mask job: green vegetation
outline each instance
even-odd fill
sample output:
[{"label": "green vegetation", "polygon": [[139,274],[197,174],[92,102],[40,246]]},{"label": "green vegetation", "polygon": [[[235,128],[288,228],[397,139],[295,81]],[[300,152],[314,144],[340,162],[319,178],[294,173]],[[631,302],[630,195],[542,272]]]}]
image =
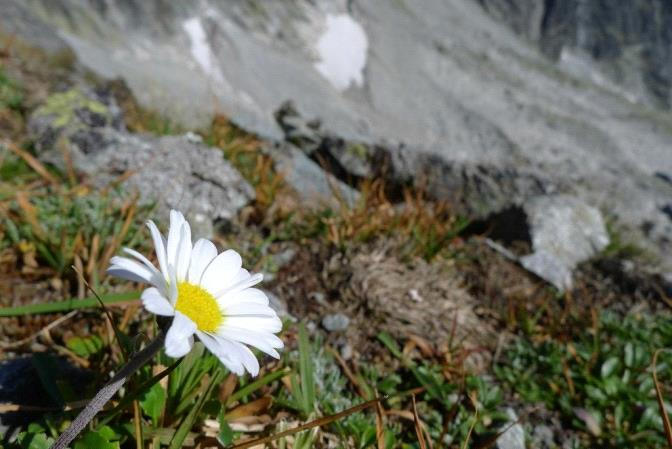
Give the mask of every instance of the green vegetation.
[{"label": "green vegetation", "polygon": [[[517,319],[488,310],[499,327],[511,333],[511,341],[498,348],[468,348],[446,335],[446,341],[426,341],[417,336],[394,337],[384,332],[364,343],[348,361],[337,348],[348,337],[314,331],[320,315],[309,309],[299,324],[288,318],[282,336],[287,344],[280,360],[263,359],[261,375],[254,379],[231,375],[199,342],[184,359],[174,360],[161,354],[134,375],[124,389],[75,442],[73,448],[137,448],[222,447],[257,437],[276,438],[270,447],[281,449],[319,447],[408,449],[429,447],[486,449],[511,422],[505,410],[514,408],[532,446],[535,425],[551,426],[557,447],[574,442],[576,447],[625,448],[666,447],[663,424],[656,397],[651,364],[654,350],[672,347],[672,321],[669,313],[627,313],[605,310],[548,317],[575,299],[552,294],[540,283],[532,294],[523,288],[506,297]],[[0,149],[0,286],[18,282],[56,285],[61,301],[33,296],[10,298],[18,307],[0,309],[0,332],[6,322],[41,330],[44,314],[80,310],[78,324],[62,323],[63,330],[46,331],[37,341],[47,351],[34,353],[31,336],[13,351],[31,353],[41,386],[49,398],[44,410],[14,438],[0,436],[0,449],[40,449],[49,447],[83,405],[124,363],[126,353],[138,348],[157,331],[157,323],[141,311],[136,292],[120,292],[102,276],[110,257],[127,245],[148,254],[149,237],[142,225],[153,209],[137,205],[134,197],[113,188],[96,191],[78,182],[77,174],[42,165],[31,156],[29,142]],[[393,203],[382,180],[365,180],[360,186],[360,202],[306,210],[283,180],[257,138],[242,131],[221,115],[200,133],[206,144],[216,146],[255,188],[256,201],[218,241],[239,250],[256,270],[274,273],[279,271],[269,248],[278,243],[317,248],[325,259],[379,240],[390,245],[398,257],[409,263],[419,256],[430,262],[460,259],[466,265],[476,257],[461,246],[467,220],[456,215],[448,204],[431,200],[419,190],[408,189]],[[128,128],[135,131],[168,134],[184,131],[161,115],[139,108],[130,97],[121,102]],[[0,70],[0,104],[22,116],[26,92]],[[73,264],[100,295],[120,333],[120,342],[103,322],[97,298],[68,300],[88,296],[82,282],[70,268]],[[671,354],[662,352],[657,368],[664,398],[672,398]],[[637,258],[641,255],[610,228],[612,243],[604,256]],[[58,114],[62,102],[82,100],[70,90],[41,108],[43,114]],[[482,351],[497,357],[477,369],[467,363],[471,353]],[[81,369],[82,377],[66,375],[56,353]],[[518,284],[525,275],[506,270],[507,283]],[[105,116],[104,105],[87,102],[84,106]],[[291,298],[298,307],[313,300],[305,296]],[[363,149],[354,144],[347,151],[363,155]],[[301,433],[290,430],[309,422]],[[66,126],[72,116],[58,119]],[[484,296],[494,294],[486,284]],[[272,437],[289,429],[290,435]],[[478,264],[489,264],[479,255]]]},{"label": "green vegetation", "polygon": [[4,108],[15,110],[19,110],[22,106],[24,95],[21,86],[15,81],[11,79],[0,66],[0,111]]},{"label": "green vegetation", "polygon": [[[656,399],[651,365],[654,350],[672,347],[672,322],[668,313],[662,316],[632,315],[623,318],[605,311],[592,328],[585,329],[570,341],[518,339],[507,352],[505,361],[494,369],[497,377],[506,383],[524,402],[544,404],[547,409],[559,412],[564,420],[582,434],[584,447],[663,447],[665,443],[662,421]],[[658,363],[659,381],[669,384],[672,379],[669,372],[672,354],[662,353]],[[665,405],[669,413],[672,407],[668,401]]]},{"label": "green vegetation", "polygon": [[98,275],[105,267],[107,260],[119,251],[122,246],[139,246],[139,231],[143,226],[146,207],[139,212],[133,200],[126,198],[118,191],[114,190],[105,194],[82,191],[63,192],[46,187],[43,191],[32,192],[30,197],[19,194],[16,200],[9,202],[6,216],[3,220],[2,225],[9,246],[15,247],[26,257],[30,259],[36,258],[37,263],[44,263],[54,269],[57,273],[62,274],[74,264],[89,265],[87,272],[97,285]]}]

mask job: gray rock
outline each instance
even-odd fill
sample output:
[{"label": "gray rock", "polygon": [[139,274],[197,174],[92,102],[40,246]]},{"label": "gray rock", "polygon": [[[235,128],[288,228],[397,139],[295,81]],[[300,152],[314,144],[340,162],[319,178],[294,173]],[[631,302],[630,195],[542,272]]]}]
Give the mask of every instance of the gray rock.
[{"label": "gray rock", "polygon": [[314,292],[310,292],[308,296],[309,298],[315,301],[322,306],[328,306],[328,302],[326,300],[326,296],[323,292],[315,291]]},{"label": "gray rock", "polygon": [[288,309],[286,302],[270,291],[268,290],[263,290],[269,300],[269,304],[272,309],[276,312],[281,319],[286,318],[293,320],[295,319],[289,314]]},{"label": "gray rock", "polygon": [[333,207],[338,207],[341,200],[349,204],[353,204],[359,199],[359,192],[336,178],[324,170],[299,149],[290,143],[285,143],[266,150],[274,159],[276,170],[282,174],[286,182],[297,192],[307,205],[313,206],[323,204],[327,204]]},{"label": "gray rock", "polygon": [[104,134],[109,129],[124,131],[123,119],[119,108],[111,97],[95,91],[73,88],[66,91],[49,96],[44,103],[32,113],[28,124],[29,132],[34,139],[36,151],[45,159],[49,159],[52,163],[63,164],[63,150],[70,150],[71,143],[75,146],[78,152],[85,155],[97,151],[105,145]]},{"label": "gray rock", "polygon": [[352,359],[354,352],[353,347],[348,343],[346,343],[341,346],[340,351],[341,358],[346,361],[348,361]]},{"label": "gray rock", "polygon": [[350,323],[349,317],[341,313],[337,313],[335,314],[330,314],[323,317],[322,321],[322,325],[327,331],[332,332],[338,332],[343,331],[347,329]]},{"label": "gray rock", "polygon": [[553,254],[542,250],[519,258],[519,261],[524,268],[550,283],[557,288],[561,292],[572,288],[572,273],[570,269],[562,263],[562,261]]},{"label": "gray rock", "polygon": [[600,211],[577,198],[565,195],[535,197],[528,201],[524,206],[528,221],[534,254],[522,257],[520,261],[524,267],[550,282],[560,290],[572,289],[571,273],[577,264],[590,258],[605,248],[609,243],[609,236]]},{"label": "gray rock", "polygon": [[297,252],[295,248],[290,247],[285,249],[278,253],[273,255],[273,260],[276,265],[280,268],[285,266],[290,263],[293,259]]},{"label": "gray rock", "polygon": [[131,134],[125,131],[113,104],[106,104],[77,89],[50,97],[44,106],[37,109],[29,120],[29,129],[36,143],[39,158],[61,166],[65,164],[63,154],[66,150],[75,169],[89,176],[93,184],[101,188],[124,178],[122,188],[138,193],[140,204],[158,204],[157,214],[165,216],[170,208],[180,209],[196,223],[195,235],[210,237],[212,233],[212,222],[216,220],[229,220],[254,197],[254,190],[224,158],[221,151],[196,142],[189,136],[169,136],[159,137]]},{"label": "gray rock", "polygon": [[553,430],[549,426],[542,424],[535,424],[533,432],[532,439],[534,443],[532,447],[535,447],[541,449],[551,449],[557,446],[555,443],[554,434]]},{"label": "gray rock", "polygon": [[496,444],[498,449],[526,449],[525,440],[525,432],[521,424],[517,422],[518,418],[514,410],[510,408],[506,408],[506,413],[509,419],[509,423],[505,424],[502,428],[502,430],[508,428],[497,440]]},{"label": "gray rock", "polygon": [[[532,0],[479,0],[488,12],[501,21],[508,24],[518,33],[536,44],[546,55],[577,71],[589,70],[594,73],[584,73],[589,76],[598,77],[623,87],[634,98],[668,108],[672,106],[670,93],[672,89],[672,35],[668,32],[672,24],[672,10],[666,0],[632,0],[616,8],[606,0],[598,1],[565,0],[559,3],[543,2]],[[639,28],[632,25],[645,22],[647,27]]]},{"label": "gray rock", "polygon": [[[463,198],[473,211],[485,214],[540,194],[569,193],[609,211],[662,258],[661,271],[672,271],[672,220],[665,210],[672,193],[672,185],[655,174],[672,174],[672,119],[669,113],[651,108],[631,86],[645,85],[669,101],[669,37],[659,34],[670,28],[668,8],[642,8],[639,0],[626,7],[602,1],[534,2],[530,0],[481,0],[481,4],[506,5],[506,15],[531,26],[530,38],[559,36],[559,64],[553,62],[472,0],[452,0],[339,2],[288,0],[274,2],[240,1],[165,2],[161,0],[108,2],[103,9],[96,0],[0,0],[1,11],[22,11],[4,22],[19,22],[32,15],[55,28],[87,67],[102,76],[124,78],[143,105],[168,113],[188,126],[206,124],[214,110],[222,111],[246,129],[278,141],[286,136],[273,113],[289,98],[303,117],[319,118],[323,129],[347,141],[387,148],[394,179],[422,178],[431,193],[442,198]],[[342,48],[366,57],[364,68],[343,64],[350,77],[344,86],[323,70],[326,56],[317,46],[334,20],[346,21],[351,31]],[[619,84],[601,75],[602,62],[615,68]],[[312,131],[297,124],[295,136],[310,140]],[[342,162],[355,175],[363,168]],[[640,72],[641,62],[656,68]],[[354,42],[364,33],[364,46]],[[508,4],[521,6],[519,15]],[[644,27],[635,24],[652,22],[656,26]],[[658,7],[665,0],[651,0]],[[595,63],[597,52],[605,57]]]}]

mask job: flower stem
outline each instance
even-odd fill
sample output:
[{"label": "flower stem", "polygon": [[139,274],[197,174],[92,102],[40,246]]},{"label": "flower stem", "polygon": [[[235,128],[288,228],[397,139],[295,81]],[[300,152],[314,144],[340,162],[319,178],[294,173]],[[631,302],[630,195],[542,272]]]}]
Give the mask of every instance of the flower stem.
[{"label": "flower stem", "polygon": [[51,449],[66,449],[69,445],[89,423],[109,400],[114,396],[132,374],[153,358],[153,357],[163,346],[165,339],[165,333],[160,330],[156,338],[149,343],[146,347],[132,357],[124,367],[104,386],[99,391],[95,396],[79,414],[71,424],[69,428],[63,432],[51,447]]}]

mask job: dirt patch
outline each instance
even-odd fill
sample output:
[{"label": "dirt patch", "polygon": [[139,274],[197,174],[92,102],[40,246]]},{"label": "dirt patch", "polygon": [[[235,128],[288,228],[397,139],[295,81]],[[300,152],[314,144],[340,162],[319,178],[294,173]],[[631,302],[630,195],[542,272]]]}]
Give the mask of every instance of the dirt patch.
[{"label": "dirt patch", "polygon": [[432,264],[418,258],[405,262],[400,261],[396,256],[398,245],[393,242],[387,241],[357,247],[343,252],[336,251],[325,257],[324,251],[315,247],[301,250],[290,264],[280,272],[275,288],[282,297],[291,298],[288,305],[291,313],[300,317],[306,316],[319,322],[326,315],[340,312],[350,318],[350,325],[340,336],[338,332],[330,334],[329,339],[341,342],[345,340],[357,353],[365,354],[377,347],[376,335],[384,330],[402,341],[412,335],[420,337],[437,347],[472,351],[469,362],[472,366],[483,366],[496,346],[497,338],[493,322],[464,287],[460,276],[451,261],[437,258]]}]

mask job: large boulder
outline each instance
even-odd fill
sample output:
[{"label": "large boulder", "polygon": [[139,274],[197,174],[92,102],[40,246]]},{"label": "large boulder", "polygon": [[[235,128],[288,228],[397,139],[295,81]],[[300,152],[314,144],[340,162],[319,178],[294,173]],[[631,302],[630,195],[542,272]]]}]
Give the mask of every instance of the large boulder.
[{"label": "large boulder", "polygon": [[[661,68],[648,72],[662,83],[645,83],[668,99],[666,59],[655,55],[668,53],[669,8],[662,1],[650,0],[660,7],[651,13],[639,7],[646,2],[639,0],[624,8],[614,3],[569,1],[553,10],[527,9],[531,0],[454,0],[337,2],[288,0],[274,2],[205,0],[200,2],[121,1],[104,4],[94,0],[0,0],[0,10],[18,11],[17,17],[33,16],[57,29],[57,35],[71,46],[83,64],[101,76],[124,78],[144,106],[170,114],[187,125],[205,124],[214,110],[222,111],[246,129],[272,140],[282,141],[286,135],[273,113],[289,99],[303,116],[322,121],[322,128],[346,142],[363,143],[358,147],[333,147],[343,166],[354,177],[365,172],[357,160],[362,148],[385,149],[396,173],[415,179],[422,178],[439,197],[464,196],[471,208],[485,214],[541,194],[567,193],[610,212],[633,233],[633,237],[660,255],[662,269],[672,272],[672,223],[670,206],[672,169],[672,117],[626,86],[599,76],[594,58],[551,61],[508,27],[505,18],[495,19],[483,9],[483,4],[492,12],[493,4],[518,5],[526,13],[522,19],[563,25],[575,16],[584,21],[574,27],[577,37],[596,32],[577,45],[582,52],[619,48],[628,73],[638,73],[627,61],[662,60]],[[640,41],[652,54],[637,55]],[[616,37],[603,44],[612,24]],[[659,20],[654,27],[642,26],[647,18]],[[659,33],[660,43],[648,45]],[[560,2],[540,2],[547,8]]]},{"label": "large boulder", "polygon": [[543,196],[533,198],[526,203],[524,208],[528,218],[533,253],[522,257],[520,261],[524,267],[550,282],[561,291],[572,288],[572,271],[578,264],[591,258],[607,247],[610,240],[603,218],[599,210],[586,204],[577,198],[565,195]]},{"label": "large boulder", "polygon": [[131,134],[124,130],[119,111],[111,97],[75,89],[55,94],[33,113],[29,121],[29,127],[40,159],[61,166],[69,164],[77,171],[87,175],[91,183],[100,188],[119,183],[130,192],[138,192],[140,204],[157,204],[159,215],[165,215],[169,209],[176,208],[186,213],[200,228],[201,234],[210,235],[212,223],[217,220],[229,220],[254,197],[254,190],[224,158],[221,150],[204,145],[196,134],[158,137],[146,134]]}]

